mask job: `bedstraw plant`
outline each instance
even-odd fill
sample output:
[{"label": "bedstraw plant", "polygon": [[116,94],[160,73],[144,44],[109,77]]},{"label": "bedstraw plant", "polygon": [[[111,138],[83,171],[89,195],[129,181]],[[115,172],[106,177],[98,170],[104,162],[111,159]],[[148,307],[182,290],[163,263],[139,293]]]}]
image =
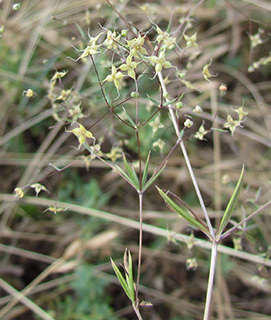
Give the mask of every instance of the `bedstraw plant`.
[{"label": "bedstraw plant", "polygon": [[[203,319],[208,320],[210,316],[218,246],[221,241],[230,235],[262,209],[256,211],[246,218],[229,229],[229,224],[237,204],[245,172],[245,167],[240,168],[240,176],[220,221],[215,227],[212,223],[186,148],[190,138],[205,141],[210,133],[229,134],[233,136],[237,127],[241,128],[248,114],[243,105],[226,116],[223,124],[219,125],[215,124],[206,130],[204,121],[199,124],[198,117],[202,112],[202,107],[198,105],[191,108],[185,107],[185,96],[181,89],[179,95],[171,95],[167,88],[167,84],[174,81],[182,87],[193,88],[193,84],[186,79],[186,75],[193,71],[192,66],[193,60],[192,53],[199,48],[197,33],[191,33],[189,29],[190,14],[173,30],[169,23],[167,30],[151,21],[149,30],[139,30],[118,13],[125,25],[125,29],[121,30],[101,26],[101,32],[96,36],[79,29],[86,40],[82,42],[79,48],[74,46],[74,56],[68,57],[79,64],[91,64],[99,89],[98,103],[108,108],[89,128],[84,125],[84,119],[93,116],[89,114],[84,114],[80,106],[80,101],[74,88],[68,88],[59,92],[57,84],[65,78],[70,70],[58,70],[51,79],[48,97],[51,103],[54,119],[65,127],[66,132],[75,138],[73,146],[84,158],[87,164],[96,158],[123,178],[133,189],[138,198],[138,207],[140,227],[139,233],[137,267],[133,262],[129,247],[124,253],[123,268],[118,267],[116,263],[111,259],[113,269],[122,287],[130,301],[138,319],[143,319],[140,308],[152,303],[140,300],[140,283],[143,237],[142,227],[144,216],[143,206],[145,191],[154,185],[167,206],[187,221],[193,229],[200,230],[212,244],[209,275]],[[159,184],[158,179],[176,148],[181,149],[204,219],[198,215],[181,199],[182,195],[176,195]],[[101,125],[105,117],[111,117],[112,123],[110,130],[127,134],[117,145],[112,144],[109,152],[103,151],[103,138],[96,133],[96,128]],[[215,87],[211,79],[216,76],[211,73],[212,61],[211,56],[209,61],[204,65],[200,76],[206,83],[207,90],[226,91],[225,86]],[[37,197],[41,191],[48,190],[38,181],[28,186],[14,189],[18,198],[22,198],[27,188],[35,188]],[[161,152],[161,161],[153,172],[149,170],[152,159],[152,152]],[[188,50],[192,51],[185,68],[181,68],[177,61],[183,58]],[[46,209],[58,215],[63,209],[58,207],[57,206]],[[132,159],[126,150],[132,147],[134,155]],[[145,92],[146,83],[151,88],[151,92]],[[165,134],[157,137],[157,132],[164,130]],[[175,131],[175,139],[171,138]],[[54,166],[59,171],[64,170]],[[269,206],[269,201],[263,208]],[[113,6],[108,0],[108,5]]]}]

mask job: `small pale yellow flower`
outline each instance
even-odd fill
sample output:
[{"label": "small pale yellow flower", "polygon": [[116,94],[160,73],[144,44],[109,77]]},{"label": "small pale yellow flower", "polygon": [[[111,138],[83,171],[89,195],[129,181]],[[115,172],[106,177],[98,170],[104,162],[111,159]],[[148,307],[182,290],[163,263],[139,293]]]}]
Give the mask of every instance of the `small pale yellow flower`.
[{"label": "small pale yellow flower", "polygon": [[61,100],[66,101],[70,96],[72,92],[72,89],[68,89],[70,90],[62,90],[61,94],[54,100]]},{"label": "small pale yellow flower", "polygon": [[204,79],[209,82],[212,82],[208,79],[212,77],[211,72],[210,74],[209,68],[212,62],[212,60],[210,63],[205,65],[202,70],[202,74]]},{"label": "small pale yellow flower", "polygon": [[157,30],[158,35],[156,39],[156,40],[158,43],[158,44],[162,42],[162,47],[166,49],[170,49],[174,48],[176,40],[176,38],[175,37],[171,37],[169,33],[165,32],[164,32],[157,26],[156,32]]},{"label": "small pale yellow flower", "polygon": [[193,110],[193,112],[197,114],[201,114],[202,113],[202,109],[198,104]]},{"label": "small pale yellow flower", "polygon": [[86,117],[86,116],[87,115],[83,114],[82,109],[80,106],[80,103],[76,105],[74,105],[72,109],[68,110],[69,114],[73,121],[77,121],[78,119]]},{"label": "small pale yellow flower", "polygon": [[239,107],[238,109],[234,109],[234,113],[235,112],[237,113],[239,117],[239,121],[241,121],[247,114],[248,116],[248,112],[246,112],[243,110],[243,106]]},{"label": "small pale yellow flower", "polygon": [[116,66],[112,65],[111,72],[111,74],[106,77],[104,81],[110,82],[114,82],[114,84],[117,90],[120,88],[120,82],[123,77],[123,74],[119,71],[117,72]]},{"label": "small pale yellow flower", "polygon": [[232,136],[237,126],[240,126],[240,121],[238,120],[234,120],[229,114],[227,117],[227,121],[224,125],[225,128],[229,128],[231,132]]},{"label": "small pale yellow flower", "polygon": [[31,97],[34,95],[34,91],[31,89],[27,89],[29,90],[25,91],[25,95],[30,98]]},{"label": "small pale yellow flower", "polygon": [[194,247],[195,243],[195,237],[193,233],[190,234],[190,235],[185,241],[186,244],[188,249],[190,250]]},{"label": "small pale yellow flower", "polygon": [[197,39],[197,33],[195,33],[190,37],[184,34],[184,38],[186,42],[186,46],[187,48],[192,47],[196,47],[199,45],[196,43]]},{"label": "small pale yellow flower", "polygon": [[97,53],[99,53],[101,52],[97,50],[99,47],[99,45],[93,44],[94,45],[89,45],[84,49],[82,53],[76,60],[77,61],[86,57],[89,56],[93,55]]},{"label": "small pale yellow flower", "polygon": [[56,71],[54,75],[51,79],[52,80],[50,81],[55,83],[56,81],[57,80],[62,78],[66,75],[68,71],[64,71],[66,70],[62,71]]},{"label": "small pale yellow flower", "polygon": [[97,156],[101,157],[103,154],[101,150],[100,151],[101,147],[99,144],[97,144],[95,145],[90,147],[90,148],[92,152],[90,156],[91,161],[92,160],[96,158],[96,156]]},{"label": "small pale yellow flower", "polygon": [[94,139],[93,135],[90,131],[86,130],[84,126],[78,123],[79,127],[74,129],[70,131],[67,130],[67,132],[70,132],[74,134],[78,139],[79,143],[79,147],[85,142],[87,138],[91,138]]},{"label": "small pale yellow flower", "polygon": [[187,270],[196,270],[198,266],[196,258],[190,258],[186,260],[186,266]]},{"label": "small pale yellow flower", "polygon": [[160,117],[159,115],[155,118],[156,119],[148,124],[152,127],[153,132],[153,136],[155,134],[157,130],[164,127],[164,126],[160,121]]},{"label": "small pale yellow flower", "polygon": [[121,35],[119,35],[117,36],[115,31],[113,32],[109,30],[107,32],[107,37],[103,44],[107,46],[108,49],[117,49],[117,43],[119,40]]},{"label": "small pale yellow flower", "polygon": [[193,126],[193,122],[189,119],[186,119],[184,123],[184,126],[188,128],[191,128]]},{"label": "small pale yellow flower", "polygon": [[147,54],[147,52],[145,48],[143,47],[145,39],[139,35],[138,37],[131,40],[127,42],[127,46],[129,47],[130,51],[130,55],[138,57],[138,54]]},{"label": "small pale yellow flower", "polygon": [[14,5],[13,3],[12,10],[16,11],[20,9],[21,4],[19,3],[15,3]]},{"label": "small pale yellow flower", "polygon": [[14,188],[16,189],[14,190],[16,194],[16,197],[19,198],[23,198],[24,194],[23,190],[21,188],[17,187],[18,188]]},{"label": "small pale yellow flower", "polygon": [[203,68],[202,74],[205,80],[209,82],[211,81],[208,79],[214,76],[210,73],[209,68],[212,62],[212,60],[210,63],[205,65]]},{"label": "small pale yellow flower", "polygon": [[122,149],[118,147],[113,147],[110,152],[111,153],[106,153],[106,155],[110,160],[111,158],[112,162],[116,162],[116,160],[122,157]]},{"label": "small pale yellow flower", "polygon": [[204,140],[204,136],[208,133],[207,129],[206,131],[203,124],[202,124],[199,129],[194,136],[196,138],[200,140]]},{"label": "small pale yellow flower", "polygon": [[135,79],[135,73],[134,69],[136,69],[137,65],[138,64],[134,61],[132,61],[132,57],[133,56],[129,55],[126,60],[126,64],[122,64],[120,67],[121,70],[123,71],[127,71],[128,75],[132,78]]},{"label": "small pale yellow flower", "polygon": [[153,146],[154,150],[157,146],[160,150],[160,152],[162,152],[165,145],[165,142],[159,138],[158,140],[154,142],[152,146]]},{"label": "small pale yellow flower", "polygon": [[42,185],[39,183],[34,183],[36,184],[32,184],[31,187],[32,188],[34,188],[36,193],[36,198],[41,191],[46,191],[48,192],[47,188],[43,185]]},{"label": "small pale yellow flower", "polygon": [[254,48],[263,43],[263,39],[262,41],[261,36],[259,32],[253,35],[249,35],[249,36],[251,43],[251,47]]},{"label": "small pale yellow flower", "polygon": [[155,69],[156,73],[160,72],[162,69],[163,68],[169,68],[173,67],[170,62],[166,61],[165,58],[165,51],[161,51],[158,57],[156,56],[152,56],[149,58],[154,65],[155,63]]}]

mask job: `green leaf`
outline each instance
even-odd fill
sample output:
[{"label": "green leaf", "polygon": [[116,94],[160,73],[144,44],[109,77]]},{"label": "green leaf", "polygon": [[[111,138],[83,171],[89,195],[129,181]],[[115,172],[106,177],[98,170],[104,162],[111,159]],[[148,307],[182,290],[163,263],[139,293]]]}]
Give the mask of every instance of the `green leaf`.
[{"label": "green leaf", "polygon": [[154,103],[156,105],[160,105],[160,101],[159,103],[158,101],[154,99],[150,96],[147,94],[148,99]]},{"label": "green leaf", "polygon": [[148,171],[150,156],[150,151],[147,157],[143,173],[142,180],[142,185],[144,189],[145,182],[146,183]]},{"label": "green leaf", "polygon": [[130,180],[129,176],[128,176],[123,169],[122,171],[122,167],[121,169],[116,163],[115,166],[120,173],[130,182],[130,184],[134,185],[133,184]]},{"label": "green leaf", "polygon": [[232,215],[234,209],[236,205],[241,189],[243,180],[244,172],[244,165],[243,165],[239,179],[232,195],[227,206],[221,221],[218,230],[217,234],[217,238],[218,240],[223,231],[227,225]]},{"label": "green leaf", "polygon": [[201,230],[203,232],[208,236],[209,236],[209,232],[207,228],[201,223],[189,214],[182,208],[179,206],[168,196],[159,188],[156,186],[157,189],[164,200],[172,210],[179,214],[181,216],[186,220],[194,227]]},{"label": "green leaf", "polygon": [[135,302],[134,285],[133,276],[132,259],[132,257],[130,251],[128,253],[128,258],[129,272],[128,287],[129,285],[131,295],[131,299],[133,303]]},{"label": "green leaf", "polygon": [[138,191],[139,189],[139,181],[136,173],[134,169],[131,169],[131,168],[128,163],[124,154],[123,155],[123,160],[127,174],[128,175],[131,182]]},{"label": "green leaf", "polygon": [[166,166],[167,164],[167,162],[165,162],[163,166],[161,168],[156,174],[156,171],[150,179],[149,179],[145,185],[143,185],[143,191],[147,190],[158,177],[162,172]]},{"label": "green leaf", "polygon": [[122,107],[124,112],[126,113],[124,114],[128,117],[127,118],[132,126],[135,128],[137,128],[137,126],[126,110],[124,107]]},{"label": "green leaf", "polygon": [[163,105],[163,106],[167,106],[171,104],[176,101],[176,99],[172,99],[174,100],[171,100],[167,102],[164,104]]},{"label": "green leaf", "polygon": [[223,133],[228,131],[220,128],[212,128],[212,132],[213,131],[223,132]]},{"label": "green leaf", "polygon": [[178,98],[177,102],[181,102],[182,99],[184,95],[184,93]]},{"label": "green leaf", "polygon": [[86,39],[85,33],[84,32],[79,24],[75,23],[75,27],[76,26],[78,30],[81,35],[82,38],[85,39]]},{"label": "green leaf", "polygon": [[126,294],[131,301],[133,301],[133,297],[130,294],[130,292],[129,287],[124,278],[119,269],[111,258],[110,258],[113,269],[118,279]]}]

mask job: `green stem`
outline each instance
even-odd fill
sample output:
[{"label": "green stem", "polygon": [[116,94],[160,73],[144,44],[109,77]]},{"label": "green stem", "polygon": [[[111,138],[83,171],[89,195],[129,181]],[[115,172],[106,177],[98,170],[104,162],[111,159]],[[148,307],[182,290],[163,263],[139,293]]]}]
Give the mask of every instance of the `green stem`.
[{"label": "green stem", "polygon": [[[187,167],[193,183],[196,193],[202,209],[211,235],[214,240],[215,238],[214,230],[213,228],[210,221],[205,204],[204,203],[196,178],[187,153],[183,140],[181,140],[180,145],[181,148],[184,156]],[[178,139],[180,139],[180,131],[179,127],[173,107],[170,103],[169,107],[169,111],[174,128]],[[159,71],[158,76],[162,89],[164,93],[168,93],[167,90],[166,86],[164,82],[163,77],[161,71],[160,73]],[[167,101],[169,101],[168,98]]]},{"label": "green stem", "polygon": [[216,264],[217,256],[218,243],[215,241],[214,241],[212,246],[211,257],[209,275],[208,284],[206,296],[205,307],[203,320],[208,320],[209,318],[210,311],[211,305],[212,296],[214,284],[214,280]]},{"label": "green stem", "polygon": [[142,316],[141,315],[139,310],[138,305],[133,304],[133,308],[135,313],[136,313],[138,320],[143,320]]},{"label": "green stem", "polygon": [[136,287],[136,307],[138,308],[139,303],[138,294],[140,278],[141,267],[142,253],[142,233],[143,215],[143,194],[142,192],[138,192],[139,198],[139,217],[140,221],[139,234],[139,243],[138,262],[137,278]]}]

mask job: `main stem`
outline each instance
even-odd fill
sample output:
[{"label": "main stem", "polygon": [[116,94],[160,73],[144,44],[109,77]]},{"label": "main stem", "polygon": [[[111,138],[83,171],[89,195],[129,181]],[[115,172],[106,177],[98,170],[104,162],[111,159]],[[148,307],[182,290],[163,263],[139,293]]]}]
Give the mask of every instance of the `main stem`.
[{"label": "main stem", "polygon": [[215,241],[213,241],[212,249],[211,253],[211,257],[209,274],[208,285],[206,295],[205,307],[203,320],[208,320],[209,318],[210,311],[211,305],[212,295],[213,291],[214,283],[215,272],[217,255],[218,243]]},{"label": "main stem", "polygon": [[140,221],[139,236],[139,242],[138,261],[138,268],[137,273],[136,292],[136,307],[138,308],[139,303],[138,294],[140,278],[141,269],[142,251],[142,235],[143,213],[143,193],[139,191],[138,190],[139,202],[139,217]]}]

